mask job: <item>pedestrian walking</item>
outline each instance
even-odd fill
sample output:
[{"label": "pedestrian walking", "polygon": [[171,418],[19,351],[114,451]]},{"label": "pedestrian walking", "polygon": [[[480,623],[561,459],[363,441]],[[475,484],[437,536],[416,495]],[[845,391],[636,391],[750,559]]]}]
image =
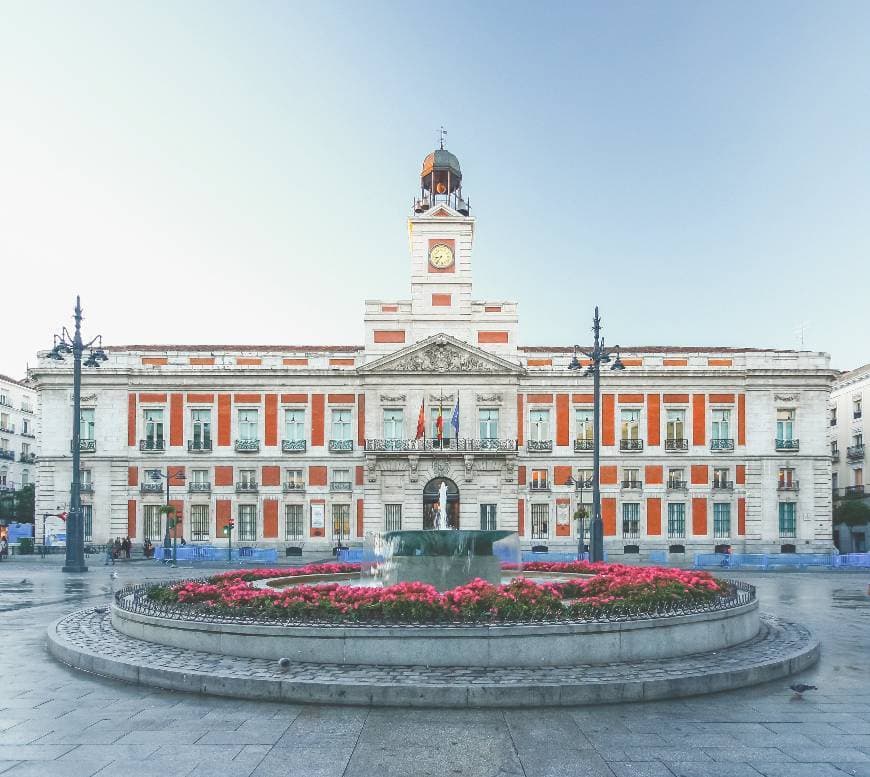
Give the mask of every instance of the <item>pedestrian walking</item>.
[{"label": "pedestrian walking", "polygon": [[104,565],[108,565],[111,561],[112,566],[115,563],[113,550],[114,548],[114,541],[110,538],[108,543],[106,546],[106,554],[105,558]]},{"label": "pedestrian walking", "polygon": [[6,537],[3,537],[0,541],[0,561],[4,560],[8,557],[9,547],[8,541]]},{"label": "pedestrian walking", "polygon": [[125,558],[129,560],[131,557],[131,548],[132,544],[129,537],[125,537],[122,543],[123,550],[125,555]]}]

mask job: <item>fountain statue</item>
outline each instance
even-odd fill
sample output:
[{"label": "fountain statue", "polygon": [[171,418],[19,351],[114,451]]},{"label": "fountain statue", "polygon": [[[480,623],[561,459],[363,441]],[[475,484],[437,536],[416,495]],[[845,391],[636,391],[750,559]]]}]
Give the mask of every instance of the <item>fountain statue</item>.
[{"label": "fountain statue", "polygon": [[448,515],[447,506],[447,487],[446,482],[442,481],[439,488],[440,525],[435,528],[441,529],[448,529],[449,527],[447,516]]}]

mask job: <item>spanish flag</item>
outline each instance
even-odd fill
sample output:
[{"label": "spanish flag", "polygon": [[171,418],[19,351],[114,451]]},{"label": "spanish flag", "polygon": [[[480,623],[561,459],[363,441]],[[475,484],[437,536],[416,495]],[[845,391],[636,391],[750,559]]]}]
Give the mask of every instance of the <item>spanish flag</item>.
[{"label": "spanish flag", "polygon": [[437,436],[438,442],[442,441],[443,437],[443,405],[439,405],[439,412],[438,416],[436,420]]},{"label": "spanish flag", "polygon": [[425,398],[421,403],[421,407],[419,413],[415,439],[421,439],[425,438],[425,414],[424,410]]}]

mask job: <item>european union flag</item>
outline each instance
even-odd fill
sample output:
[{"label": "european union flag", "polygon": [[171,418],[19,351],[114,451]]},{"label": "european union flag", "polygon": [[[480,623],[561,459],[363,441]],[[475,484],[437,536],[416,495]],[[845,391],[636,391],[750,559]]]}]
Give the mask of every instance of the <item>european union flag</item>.
[{"label": "european union flag", "polygon": [[457,393],[457,399],[455,407],[452,416],[451,420],[451,424],[455,432],[455,438],[459,438],[459,401],[458,390]]}]

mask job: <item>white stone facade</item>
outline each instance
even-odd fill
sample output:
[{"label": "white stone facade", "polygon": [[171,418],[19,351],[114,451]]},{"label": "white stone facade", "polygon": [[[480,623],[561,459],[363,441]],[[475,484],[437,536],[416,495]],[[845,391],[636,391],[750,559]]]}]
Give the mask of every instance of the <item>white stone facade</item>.
[{"label": "white stone facade", "polygon": [[36,482],[38,445],[38,413],[37,394],[34,388],[25,381],[18,381],[0,374],[0,490],[17,489]]},{"label": "white stone facade", "polygon": [[[331,548],[338,539],[357,545],[367,532],[424,527],[424,489],[434,478],[452,480],[449,502],[453,522],[466,529],[487,526],[519,530],[525,547],[577,548],[574,508],[592,497],[564,484],[568,476],[583,480],[593,459],[580,417],[591,409],[591,381],[567,369],[573,352],[567,347],[526,348],[520,345],[516,302],[475,302],[471,296],[474,220],[435,198],[410,218],[411,299],[366,301],[364,345],[243,348],[224,345],[107,348],[109,362],[84,374],[83,407],[93,418],[93,442],[83,448],[82,465],[93,485],[82,501],[92,506],[91,540],[101,542],[122,535],[160,540],[145,522],[166,497],[145,471],[184,472],[187,483],[172,483],[170,497],[181,510],[183,536],[192,540],[194,513],[206,530],[195,538],[223,544],[226,519],[235,519],[234,543]],[[611,557],[655,550],[710,552],[719,544],[738,551],[831,550],[831,462],[826,411],[833,374],[827,354],[740,348],[623,348],[624,372],[603,374],[601,470],[605,547]],[[37,381],[44,425],[37,512],[68,500],[70,478],[71,366],[41,356],[31,375]],[[446,444],[437,442],[432,413],[442,406]],[[425,439],[415,439],[421,404],[425,407]],[[451,421],[458,398],[460,438],[455,441]],[[209,421],[208,446],[203,445],[202,419]]]},{"label": "white stone facade", "polygon": [[864,476],[865,468],[865,420],[870,400],[870,364],[839,375],[832,387],[829,410],[829,439],[833,467],[832,486],[836,498],[866,497]]}]

